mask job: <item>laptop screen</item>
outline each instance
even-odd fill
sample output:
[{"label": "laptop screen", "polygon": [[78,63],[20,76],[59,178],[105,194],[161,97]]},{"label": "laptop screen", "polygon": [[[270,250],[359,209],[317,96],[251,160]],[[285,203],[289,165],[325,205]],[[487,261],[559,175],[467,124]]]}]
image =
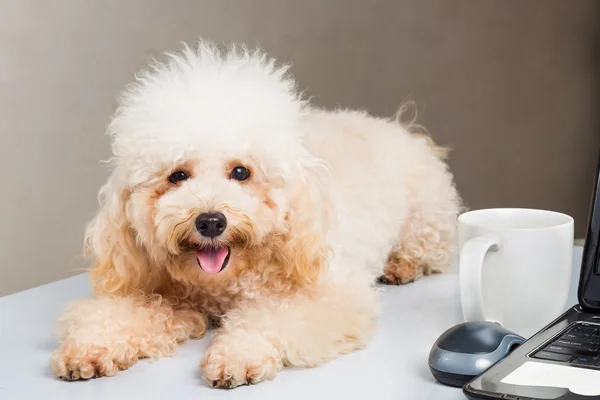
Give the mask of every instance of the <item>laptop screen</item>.
[{"label": "laptop screen", "polygon": [[582,307],[596,311],[600,311],[600,157],[599,157],[593,193],[586,237],[586,241],[583,254],[579,287],[579,302]]}]

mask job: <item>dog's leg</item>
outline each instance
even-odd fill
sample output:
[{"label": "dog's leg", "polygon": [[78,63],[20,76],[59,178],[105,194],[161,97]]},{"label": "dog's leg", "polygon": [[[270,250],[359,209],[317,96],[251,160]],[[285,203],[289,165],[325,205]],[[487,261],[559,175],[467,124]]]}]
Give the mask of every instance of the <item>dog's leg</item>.
[{"label": "dog's leg", "polygon": [[384,274],[379,278],[380,282],[388,284],[404,284],[412,282],[426,275],[447,271],[450,267],[451,256],[455,246],[456,218],[456,207],[453,203],[448,205],[450,209],[448,213],[438,212],[433,212],[410,216],[404,227],[399,241],[389,254],[384,269]]},{"label": "dog's leg", "polygon": [[140,358],[150,357],[155,358],[173,353],[178,344],[191,337],[200,337],[204,335],[207,323],[206,317],[188,307],[175,308],[161,297],[149,298],[126,297],[128,298],[98,298],[82,300],[74,304],[71,308],[60,320],[60,346],[51,359],[51,368],[57,376],[67,380],[86,379],[103,376],[111,376],[131,366]]},{"label": "dog's leg", "polygon": [[277,372],[285,366],[304,367],[311,367],[364,346],[370,337],[379,308],[378,296],[374,288],[339,284],[320,288],[317,293],[296,294],[286,299],[276,298],[263,299],[255,305],[235,310],[227,315],[206,352],[201,365],[204,378],[213,387],[233,388],[240,385],[257,383],[264,380],[273,379]]}]

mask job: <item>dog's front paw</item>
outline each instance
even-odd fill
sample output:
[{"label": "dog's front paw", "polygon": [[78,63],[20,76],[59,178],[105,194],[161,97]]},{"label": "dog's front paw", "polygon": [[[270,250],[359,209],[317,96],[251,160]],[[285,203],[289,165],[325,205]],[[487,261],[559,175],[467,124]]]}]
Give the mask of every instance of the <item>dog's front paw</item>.
[{"label": "dog's front paw", "polygon": [[282,367],[281,362],[277,356],[267,349],[260,351],[255,347],[245,351],[237,346],[228,346],[221,344],[217,344],[209,347],[201,364],[202,371],[204,379],[213,387],[231,389],[241,385],[255,384],[265,380],[271,380]]},{"label": "dog's front paw", "polygon": [[89,379],[104,376],[114,376],[119,370],[124,370],[128,368],[137,361],[137,356],[133,351],[125,349],[120,350],[96,345],[71,343],[67,342],[54,352],[51,358],[50,364],[53,371],[60,378],[66,380],[72,380]]}]

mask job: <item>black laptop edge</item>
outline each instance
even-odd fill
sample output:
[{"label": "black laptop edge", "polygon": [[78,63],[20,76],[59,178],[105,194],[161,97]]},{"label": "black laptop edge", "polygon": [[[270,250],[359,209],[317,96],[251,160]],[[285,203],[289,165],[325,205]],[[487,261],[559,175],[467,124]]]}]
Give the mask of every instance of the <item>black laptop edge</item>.
[{"label": "black laptop edge", "polygon": [[[567,329],[574,323],[580,322],[585,323],[600,324],[600,173],[600,152],[599,152],[591,204],[589,214],[578,288],[578,304],[568,310],[534,335],[502,360],[463,386],[463,393],[470,399],[536,400],[541,399],[566,400],[598,400],[600,396],[582,396],[571,393],[568,389],[560,388],[509,385],[501,382],[501,380],[524,363],[532,360],[531,355],[544,346]],[[535,359],[536,362],[553,362]]]},{"label": "black laptop edge", "polygon": [[580,305],[585,311],[592,312],[600,312],[600,265],[599,261],[600,253],[600,158],[599,158],[593,195],[588,221],[588,225],[582,259],[582,264],[578,292],[578,300]]}]

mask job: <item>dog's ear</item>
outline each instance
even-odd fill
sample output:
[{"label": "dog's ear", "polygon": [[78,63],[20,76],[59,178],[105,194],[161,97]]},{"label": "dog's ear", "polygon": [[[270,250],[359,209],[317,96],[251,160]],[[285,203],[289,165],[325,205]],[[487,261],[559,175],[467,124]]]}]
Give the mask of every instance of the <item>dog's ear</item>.
[{"label": "dog's ear", "polygon": [[136,245],[136,235],[126,217],[125,209],[130,193],[126,186],[117,184],[119,181],[116,170],[101,189],[99,194],[100,210],[94,219],[88,224],[85,237],[85,251],[93,260],[90,276],[96,294],[107,294],[122,295],[130,293],[139,288],[147,273],[147,257],[141,248]]},{"label": "dog's ear", "polygon": [[330,250],[326,238],[331,223],[330,218],[330,187],[329,172],[323,161],[307,155],[301,162],[301,179],[295,186],[287,219],[289,230],[282,248],[283,256],[282,261],[287,269],[288,275],[300,283],[313,283],[327,266],[328,254]]}]

